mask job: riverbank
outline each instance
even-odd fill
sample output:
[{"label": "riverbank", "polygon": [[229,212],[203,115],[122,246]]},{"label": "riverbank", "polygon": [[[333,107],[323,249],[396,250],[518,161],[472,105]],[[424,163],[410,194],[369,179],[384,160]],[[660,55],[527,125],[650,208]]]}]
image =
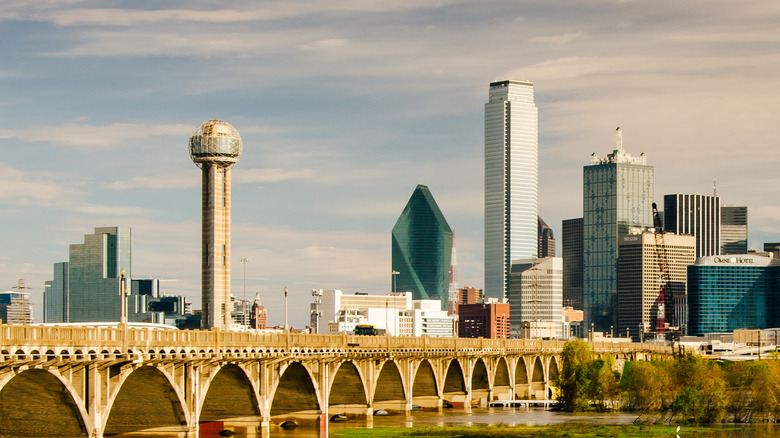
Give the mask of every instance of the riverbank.
[{"label": "riverbank", "polygon": [[440,427],[348,429],[331,432],[331,436],[347,438],[396,438],[419,437],[462,438],[495,437],[520,438],[627,438],[631,437],[658,438],[680,437],[731,438],[740,437],[763,438],[773,437],[780,433],[780,429],[769,426],[758,426],[721,425],[709,427],[702,426],[690,427],[683,426],[678,430],[678,426],[636,425],[559,424],[543,426],[485,426],[457,427],[450,426]]}]

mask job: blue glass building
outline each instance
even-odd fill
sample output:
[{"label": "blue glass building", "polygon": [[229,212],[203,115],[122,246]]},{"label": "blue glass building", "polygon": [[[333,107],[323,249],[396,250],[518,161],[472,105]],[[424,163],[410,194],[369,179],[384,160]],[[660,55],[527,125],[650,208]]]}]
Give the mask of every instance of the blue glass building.
[{"label": "blue glass building", "polygon": [[591,165],[583,167],[583,298],[584,322],[587,329],[593,328],[597,331],[609,331],[610,327],[617,326],[617,274],[618,240],[620,236],[627,234],[632,227],[653,227],[652,206],[654,194],[654,168],[646,164],[645,156],[632,157],[622,149],[622,134],[619,127],[617,133],[617,149],[602,159],[592,154]]},{"label": "blue glass building", "polygon": [[697,259],[696,264],[688,267],[689,334],[697,336],[707,333],[730,332],[736,329],[758,329],[779,326],[778,307],[780,295],[780,260],[753,254],[740,255],[714,256]]},{"label": "blue glass building", "polygon": [[447,308],[449,287],[451,280],[451,271],[453,244],[453,233],[427,186],[418,184],[392,231],[392,271],[398,273],[393,275],[392,286],[394,291],[411,291],[414,300],[426,299],[441,300],[443,308]]}]

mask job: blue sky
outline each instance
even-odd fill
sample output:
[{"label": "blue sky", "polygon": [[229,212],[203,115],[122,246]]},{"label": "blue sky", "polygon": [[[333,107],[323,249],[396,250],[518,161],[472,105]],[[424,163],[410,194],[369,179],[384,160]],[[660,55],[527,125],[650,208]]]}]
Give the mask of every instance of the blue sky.
[{"label": "blue sky", "polygon": [[780,3],[773,1],[419,1],[306,1],[186,2],[124,2],[61,0],[10,0],[0,4],[0,236],[0,287],[8,288],[24,277],[31,290],[39,321],[42,283],[52,277],[52,263],[67,260],[69,243],[78,243],[97,226],[129,225],[133,233],[133,276],[164,278],[164,292],[187,295],[199,308],[200,248],[200,174],[187,155],[188,135],[203,121],[219,117],[237,127],[244,141],[244,154],[233,170],[233,291],[243,295],[241,258],[247,258],[247,294],[261,293],[272,323],[282,323],[282,289],[287,285],[292,299],[290,322],[297,327],[306,324],[312,287],[383,293],[390,288],[390,231],[417,184],[427,184],[456,235],[459,284],[482,287],[483,157],[483,110],[490,80],[510,78],[533,80],[539,112],[540,213],[560,237],[560,220],[581,216],[582,170],[593,151],[603,156],[614,148],[614,127],[622,126],[625,150],[637,156],[642,151],[655,169],[655,199],[674,192],[710,194],[714,178],[723,203],[749,206],[750,246],[780,240],[778,153],[780,101]]}]

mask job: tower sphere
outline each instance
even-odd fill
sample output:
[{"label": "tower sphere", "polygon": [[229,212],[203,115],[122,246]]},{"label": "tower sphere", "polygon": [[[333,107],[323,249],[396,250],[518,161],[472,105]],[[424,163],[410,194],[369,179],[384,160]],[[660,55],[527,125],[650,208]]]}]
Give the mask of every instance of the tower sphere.
[{"label": "tower sphere", "polygon": [[231,166],[237,162],[242,152],[242,140],[237,130],[230,124],[221,120],[214,119],[205,122],[196,129],[192,134],[189,140],[189,151],[191,159],[200,167],[204,163],[213,163],[219,166]]}]

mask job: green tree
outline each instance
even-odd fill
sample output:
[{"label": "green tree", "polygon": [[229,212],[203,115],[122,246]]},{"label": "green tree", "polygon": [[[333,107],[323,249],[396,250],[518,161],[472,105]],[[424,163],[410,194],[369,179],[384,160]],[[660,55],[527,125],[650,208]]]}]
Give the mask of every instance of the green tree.
[{"label": "green tree", "polygon": [[654,411],[663,411],[665,408],[665,401],[669,387],[669,377],[662,363],[656,362],[638,361],[632,363],[624,372],[625,385],[624,386],[624,395],[628,409],[638,410],[640,418],[645,412]]},{"label": "green tree", "polygon": [[587,342],[581,340],[567,341],[562,350],[561,356],[562,360],[562,368],[559,374],[558,386],[560,389],[558,399],[561,409],[572,412],[586,410],[589,406],[588,394],[586,392],[590,383],[588,379],[588,365],[593,359],[593,354]]},{"label": "green tree", "polygon": [[587,386],[585,390],[585,395],[589,401],[595,404],[597,409],[601,411],[606,410],[609,402],[615,399],[619,394],[619,381],[620,377],[619,373],[613,371],[614,363],[614,359],[609,355],[604,359],[592,360],[586,364],[585,371]]},{"label": "green tree", "polygon": [[670,369],[670,381],[675,391],[675,396],[671,406],[673,414],[680,422],[695,423],[711,423],[720,421],[725,414],[728,401],[725,380],[721,369],[714,361],[693,355],[675,359]]}]

